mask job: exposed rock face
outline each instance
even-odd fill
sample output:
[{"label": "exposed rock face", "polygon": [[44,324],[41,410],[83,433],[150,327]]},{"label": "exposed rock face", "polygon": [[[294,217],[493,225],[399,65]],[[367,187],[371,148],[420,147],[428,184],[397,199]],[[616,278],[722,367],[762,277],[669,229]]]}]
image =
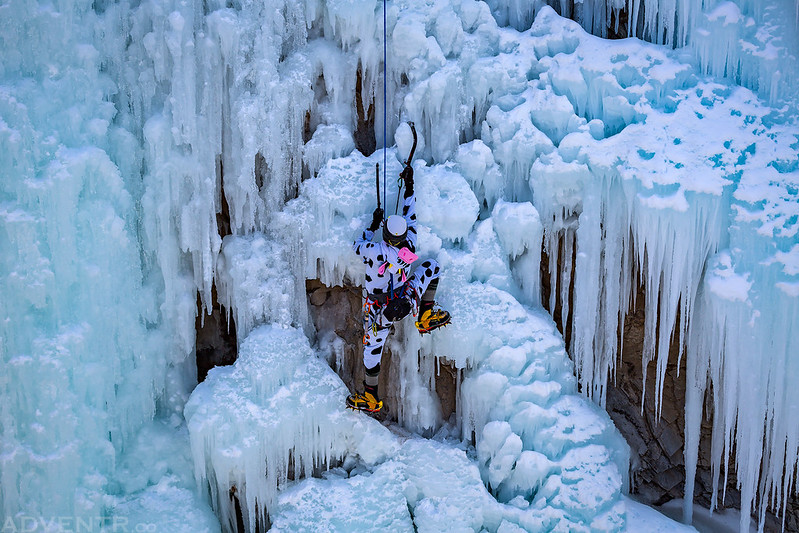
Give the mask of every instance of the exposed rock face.
[{"label": "exposed rock face", "polygon": [[[632,463],[630,470],[632,478],[631,491],[637,498],[651,505],[661,505],[671,500],[683,498],[685,485],[684,453],[685,360],[678,362],[679,353],[677,344],[672,343],[664,383],[660,418],[655,413],[655,362],[650,362],[644,386],[642,357],[644,340],[645,294],[641,286],[636,299],[636,308],[627,314],[624,325],[622,354],[617,366],[616,380],[608,385],[606,407],[615,424],[630,446]],[[695,503],[708,508],[714,496],[711,463],[712,412],[707,411],[710,399],[706,399],[706,417],[703,421],[696,475]],[[734,462],[730,462],[725,495],[715,497],[717,509],[732,508],[741,509]],[[788,498],[784,532],[799,532],[799,497],[795,493]],[[543,249],[541,265],[542,301],[546,308],[552,290],[547,251]],[[571,335],[570,316],[564,328],[561,318],[562,302],[556,297],[555,308],[549,310],[568,347]],[[782,531],[781,519],[769,512],[763,530],[771,532]],[[574,310],[573,300],[569,307]],[[562,279],[558,275],[558,286]],[[554,289],[560,291],[560,285]]]},{"label": "exposed rock face", "polygon": [[[317,280],[306,280],[308,306],[317,335],[316,341],[317,345],[327,342],[336,337],[340,338],[343,342],[335,343],[337,348],[334,353],[329,354],[329,362],[352,391],[356,383],[360,389],[363,380],[362,355],[362,343],[363,331],[360,288],[354,287],[327,287]],[[383,390],[390,358],[384,353],[379,388]]]},{"label": "exposed rock face", "polygon": [[[658,505],[683,496],[685,475],[684,462],[684,425],[685,365],[683,360],[679,370],[677,365],[678,353],[676,346],[672,345],[664,385],[661,417],[657,418],[655,411],[655,365],[653,361],[649,366],[646,386],[642,383],[643,371],[641,356],[643,350],[644,328],[644,295],[640,292],[636,311],[627,316],[624,327],[622,359],[617,369],[616,383],[608,386],[607,409],[616,425],[630,444],[633,461],[638,463],[632,465],[633,481],[633,490],[640,498],[649,503]],[[696,494],[706,500],[702,504],[708,505],[711,486],[709,476],[709,422],[704,420],[702,444],[698,469],[701,473],[698,477]],[[703,479],[706,472],[709,479]],[[643,397],[643,413],[641,405]]]},{"label": "exposed rock face", "polygon": [[[217,290],[215,283],[212,287],[212,300],[210,309],[204,309],[199,293],[197,297],[197,313],[195,321],[195,351],[198,383],[204,381],[209,370],[216,366],[232,365],[236,360],[238,355],[237,348],[236,327],[233,317],[223,308],[219,302]],[[224,171],[221,156],[216,157],[216,172],[221,185],[220,210],[216,215],[217,228],[220,239],[231,234],[230,212],[224,189]],[[262,186],[261,164],[265,165],[265,161],[259,152],[255,157],[256,177],[260,177]]]},{"label": "exposed rock face", "polygon": [[232,365],[236,360],[237,356],[236,328],[232,317],[228,319],[228,315],[218,302],[215,285],[212,289],[213,298],[212,307],[209,311],[209,314],[205,314],[198,296],[198,309],[195,324],[196,335],[195,340],[195,347],[198,382],[202,382],[210,369],[216,366]]},{"label": "exposed rock face", "polygon": [[358,68],[356,75],[356,92],[354,101],[354,105],[357,116],[357,124],[353,136],[356,147],[360,152],[367,156],[372,154],[376,148],[376,137],[374,128],[375,116],[375,111],[374,102],[370,101],[367,106],[364,106],[362,91],[363,91],[363,73],[361,68]]},{"label": "exposed rock face", "polygon": [[[638,498],[652,505],[661,505],[673,499],[683,498],[685,482],[684,452],[685,358],[678,364],[678,346],[672,342],[664,384],[660,419],[655,414],[655,362],[650,363],[646,383],[644,387],[642,359],[644,332],[644,293],[639,290],[636,309],[627,316],[624,326],[622,359],[617,368],[616,383],[609,383],[606,408],[614,422],[631,447],[633,481],[631,490]],[[711,443],[712,419],[708,418],[707,402],[705,416],[703,420],[696,476],[695,503],[708,508],[714,496],[711,468]],[[733,462],[731,462],[725,496],[715,496],[716,509],[733,508],[740,509],[740,492],[736,487],[737,480]],[[799,531],[799,510],[795,496],[788,501],[784,531]],[[765,531],[781,531],[781,520],[769,512],[765,524]]]}]

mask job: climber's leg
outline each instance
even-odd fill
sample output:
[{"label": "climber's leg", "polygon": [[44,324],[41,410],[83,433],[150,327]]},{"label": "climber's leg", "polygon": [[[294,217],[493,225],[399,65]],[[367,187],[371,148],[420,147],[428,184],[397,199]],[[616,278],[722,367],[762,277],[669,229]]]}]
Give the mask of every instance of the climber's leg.
[{"label": "climber's leg", "polygon": [[419,300],[419,311],[416,326],[420,333],[426,333],[450,323],[450,314],[445,310],[438,308],[434,308],[436,291],[438,286],[440,268],[436,260],[428,259],[423,262],[414,272],[410,280],[411,285],[415,291],[415,295]]}]

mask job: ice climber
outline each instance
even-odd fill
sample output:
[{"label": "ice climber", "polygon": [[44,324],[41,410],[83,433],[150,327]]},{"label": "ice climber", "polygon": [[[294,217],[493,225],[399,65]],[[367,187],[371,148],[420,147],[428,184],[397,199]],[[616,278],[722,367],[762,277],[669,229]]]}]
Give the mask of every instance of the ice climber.
[{"label": "ice climber", "polygon": [[[414,253],[417,241],[413,169],[407,164],[400,175],[405,187],[402,215],[392,215],[383,221],[383,210],[378,206],[373,213],[371,224],[353,244],[354,252],[361,257],[366,266],[365,281],[366,295],[363,306],[364,317],[363,358],[365,370],[364,393],[352,393],[347,399],[347,405],[353,409],[375,412],[381,411],[383,404],[378,395],[378,381],[382,351],[393,323],[401,320],[411,313],[418,317],[415,324],[419,333],[427,333],[449,323],[451,314],[433,305],[439,277],[439,265],[434,259],[427,259],[409,275],[411,264],[418,258]],[[380,227],[382,221],[382,242],[372,242],[373,235]]]}]

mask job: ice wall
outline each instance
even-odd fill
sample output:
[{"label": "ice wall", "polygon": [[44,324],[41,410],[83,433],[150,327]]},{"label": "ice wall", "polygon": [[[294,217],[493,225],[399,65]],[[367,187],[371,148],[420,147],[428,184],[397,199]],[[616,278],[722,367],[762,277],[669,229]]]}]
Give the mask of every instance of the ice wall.
[{"label": "ice wall", "polygon": [[102,53],[93,45],[92,32],[96,19],[88,3],[67,4],[61,11],[24,2],[6,2],[0,9],[0,146],[0,359],[0,411],[2,432],[0,514],[21,527],[19,520],[62,516],[91,521],[108,514],[118,454],[128,447],[141,425],[154,416],[157,398],[167,412],[174,397],[166,394],[166,367],[181,360],[158,323],[158,298],[146,281],[140,245],[138,198],[141,163],[137,140],[113,121],[117,110],[107,97],[114,91],[114,81],[101,71]]},{"label": "ice wall", "polygon": [[246,530],[251,532],[266,523],[277,498],[277,489],[291,479],[300,479],[330,468],[351,454],[370,464],[381,462],[398,447],[389,436],[389,432],[376,421],[343,408],[348,390],[324,361],[315,356],[302,330],[278,325],[267,325],[254,329],[240,347],[239,358],[234,366],[213,368],[207,379],[196,388],[186,406],[185,414],[189,429],[197,482],[200,487],[210,487],[214,507],[228,530],[236,530],[236,502],[240,507]]},{"label": "ice wall", "polygon": [[[773,126],[769,132],[772,142],[759,142],[749,147],[746,168],[731,199],[731,224],[728,246],[708,260],[707,272],[700,289],[688,344],[688,408],[686,412],[686,426],[693,425],[690,437],[696,442],[702,398],[711,389],[716,420],[713,439],[715,473],[723,470],[732,456],[738,469],[745,503],[767,492],[775,509],[784,509],[794,478],[799,451],[796,426],[790,422],[797,399],[792,383],[796,375],[797,311],[799,278],[797,237],[798,173],[796,130],[788,126]],[[761,504],[758,509],[761,521],[765,510]]]},{"label": "ice wall", "polygon": [[[436,359],[451,362],[459,371],[458,410],[453,421],[462,440],[474,443],[481,479],[502,506],[504,519],[527,530],[569,530],[616,531],[624,527],[624,507],[620,499],[627,478],[628,448],[604,412],[577,394],[572,366],[555,326],[539,305],[538,271],[543,225],[532,203],[499,201],[479,221],[480,205],[465,176],[448,164],[427,166],[420,160],[415,169],[420,258],[435,257],[444,268],[437,299],[454,314],[453,325],[421,340],[410,327],[398,327],[389,346],[399,375],[388,383],[401,403],[390,407],[401,425],[419,434],[432,435],[444,425],[435,395]],[[350,245],[368,222],[370,206],[375,205],[374,164],[383,160],[380,151],[367,158],[356,152],[349,156],[332,160],[320,170],[318,177],[302,183],[299,197],[289,202],[278,219],[279,232],[299,232],[305,247],[305,276],[332,285],[347,283],[362,284],[363,270]],[[402,168],[394,149],[388,154],[389,174],[397,175]],[[499,525],[485,516],[470,526],[493,529]],[[294,508],[291,521],[317,509]],[[361,483],[348,480],[334,490],[346,490]],[[396,190],[388,192],[388,206],[395,204]],[[414,522],[424,529],[426,522],[414,512]],[[452,486],[452,498],[461,489]],[[512,264],[522,273],[512,273]]]},{"label": "ice wall", "polygon": [[[377,4],[371,3],[278,2],[236,4],[187,2],[63,2],[39,6],[24,2],[6,2],[0,18],[3,160],[2,209],[3,319],[2,328],[3,460],[2,506],[6,516],[96,515],[105,513],[118,457],[141,426],[155,415],[180,414],[193,380],[194,327],[198,296],[203,310],[211,305],[215,286],[242,326],[242,337],[256,321],[284,320],[304,326],[306,319],[301,277],[275,279],[271,293],[253,293],[233,281],[250,274],[246,260],[261,238],[243,235],[265,227],[270,215],[295,193],[304,168],[312,174],[327,158],[351,151],[356,70],[362,74],[364,101],[373,101],[378,75]],[[272,268],[293,268],[304,259],[288,244],[269,256]],[[217,213],[228,212],[233,235],[224,246]],[[288,300],[265,301],[278,291]],[[217,266],[219,256],[237,264]]]},{"label": "ice wall", "polygon": [[[584,390],[601,403],[616,361],[618,332],[637,283],[643,283],[647,308],[643,363],[654,362],[656,386],[660,390],[670,342],[675,342],[688,357],[690,390],[687,411],[687,465],[695,465],[704,394],[712,382],[714,394],[714,469],[718,477],[733,454],[744,499],[741,528],[756,497],[762,519],[768,494],[774,508],[779,508],[791,486],[796,465],[796,447],[787,406],[795,402],[789,389],[795,310],[797,182],[796,127],[747,90],[698,77],[698,72],[663,49],[630,41],[604,42],[591,37],[544,9],[529,32],[536,59],[526,66],[537,70],[539,94],[520,93],[506,110],[498,103],[497,129],[528,115],[538,116],[538,126],[557,147],[534,160],[530,174],[531,194],[545,228],[545,241],[553,276],[550,309],[563,302],[562,320],[572,324],[572,352]],[[542,101],[550,102],[545,113],[537,112]],[[569,291],[574,290],[573,309],[568,309]]]},{"label": "ice wall", "polygon": [[[466,245],[474,262],[459,282],[478,282],[534,303],[539,290],[520,291],[518,283],[537,278],[537,250],[527,241],[520,264],[505,263],[521,249],[503,229],[503,201],[534,203],[536,215],[519,215],[534,233],[538,217],[552,273],[550,307],[561,301],[563,323],[572,321],[572,350],[583,391],[601,403],[619,351],[617,335],[637,283],[646,287],[647,316],[644,361],[654,361],[655,379],[660,389],[670,340],[686,348],[695,385],[689,404],[688,464],[690,469],[701,402],[707,367],[721,397],[715,449],[717,472],[732,448],[735,420],[774,420],[768,433],[751,432],[734,447],[744,496],[752,502],[759,479],[783,498],[791,482],[777,473],[796,464],[794,452],[778,453],[774,447],[793,439],[788,421],[778,395],[770,401],[741,403],[724,386],[730,377],[722,363],[746,355],[726,342],[728,302],[748,306],[742,288],[758,275],[771,302],[784,298],[790,310],[795,273],[792,247],[796,160],[792,126],[775,126],[782,116],[764,107],[751,92],[700,77],[703,72],[725,74],[712,65],[691,66],[680,53],[630,40],[612,43],[593,38],[542,7],[532,30],[519,34],[500,29],[481,3],[464,3],[391,11],[390,94],[401,118],[415,121],[420,132],[419,187],[437,207],[421,213],[423,252],[436,255],[450,268],[457,264],[450,249]],[[310,166],[320,170],[320,178],[302,184],[300,197],[266,226],[269,233],[296,235],[305,275],[333,285],[346,279],[357,283],[362,271],[345,246],[365,222],[375,201],[371,196],[374,163],[382,159],[340,158],[324,167],[324,158],[345,154],[348,148],[337,132],[325,153],[320,128]],[[438,424],[432,400],[421,393],[399,409],[402,423],[421,431]],[[420,393],[430,383],[435,361],[425,354],[442,346],[421,347],[420,364],[405,375],[421,375],[413,390]],[[461,417],[465,428],[484,426],[493,405],[471,405]],[[788,374],[787,358],[764,358],[763,384]],[[731,4],[705,15],[710,22],[734,24],[746,20],[720,16],[736,8]],[[479,362],[462,351],[451,357],[483,376]],[[753,335],[757,345],[776,337],[766,325]],[[763,219],[762,226],[738,237],[741,224]],[[402,154],[391,153],[388,173],[397,174]],[[757,454],[768,449],[770,465],[761,472]],[[398,335],[402,347],[416,349],[409,337]],[[739,356],[721,358],[721,345]],[[752,316],[764,316],[766,304],[759,305]],[[773,243],[767,230],[785,234]],[[716,354],[702,363],[696,352]],[[715,339],[712,350],[702,348],[708,338]],[[484,219],[470,232],[477,212]],[[462,178],[474,196],[457,183]],[[567,305],[573,287],[574,309]],[[779,346],[789,346],[783,333]],[[355,181],[339,177],[355,173]],[[793,331],[791,322],[779,331]]]},{"label": "ice wall", "polygon": [[[0,6],[0,81],[2,300],[2,505],[5,515],[146,516],[160,496],[208,514],[202,499],[186,497],[183,452],[170,453],[169,469],[154,468],[146,482],[119,465],[151,456],[137,444],[155,415],[176,436],[192,377],[196,306],[209,307],[215,290],[239,323],[240,342],[264,323],[307,329],[302,277],[359,281],[360,269],[348,247],[372,211],[373,160],[351,155],[356,81],[360,70],[363,100],[381,117],[381,4],[365,2],[308,2],[63,2],[38,6],[15,0]],[[696,427],[708,374],[718,396],[717,466],[740,435],[735,451],[745,493],[785,497],[791,479],[780,485],[781,471],[795,469],[797,444],[786,415],[794,401],[788,379],[796,293],[796,134],[782,113],[767,110],[746,90],[700,78],[701,73],[729,75],[779,102],[790,75],[763,77],[762,73],[790,72],[792,57],[774,63],[790,34],[776,3],[704,3],[670,25],[667,8],[627,4],[653,21],[643,26],[673,44],[692,43],[699,69],[662,48],[628,40],[613,45],[589,36],[541,4],[462,2],[388,5],[388,142],[402,144],[387,172],[396,176],[409,143],[399,124],[412,119],[420,132],[418,171],[423,254],[437,256],[453,275],[441,290],[472,295],[482,307],[452,299],[462,316],[479,320],[484,306],[523,330],[558,339],[538,311],[540,244],[544,241],[555,274],[559,254],[564,265],[560,299],[574,286],[576,308],[563,307],[563,320],[573,320],[573,353],[584,392],[601,401],[614,361],[616,335],[638,273],[648,290],[647,358],[657,358],[672,335],[685,341],[693,385],[688,427]],[[467,398],[460,420],[482,444],[481,477],[501,499],[520,492],[531,499],[544,478],[553,480],[548,493],[592,472],[606,472],[611,499],[601,501],[607,527],[619,524],[616,491],[622,484],[624,460],[603,415],[580,403],[595,423],[576,447],[600,446],[566,459],[567,447],[545,451],[525,435],[524,417],[558,432],[557,413],[575,398],[559,346],[531,348],[512,328],[488,320],[482,336],[460,351],[453,336],[436,343],[399,332],[400,347],[421,353],[417,363],[403,361],[407,403],[399,407],[402,424],[424,433],[442,424],[431,393],[437,350],[464,367],[464,390],[488,379],[502,403]],[[565,523],[590,524],[589,502],[560,500],[556,512]],[[602,13],[583,1],[581,19],[602,28],[621,3]],[[755,385],[774,392],[769,398],[738,399],[736,392]],[[738,362],[761,353],[759,373],[744,373]],[[506,23],[528,25],[537,12],[536,26],[522,33],[502,28]],[[230,234],[223,239],[218,214],[229,212]],[[555,366],[537,370],[539,356]],[[754,420],[771,421],[764,433]],[[319,171],[321,179],[299,182]]]},{"label": "ice wall", "polygon": [[[322,116],[351,122],[351,90],[357,61],[340,67],[318,52],[293,55],[278,69],[281,58],[306,44],[307,28],[331,34],[331,42],[354,47],[371,16],[354,25],[330,9],[329,17],[314,3],[246,4],[232,10],[221,4],[166,2],[61,2],[54,6],[9,1],[2,6],[0,75],[2,154],[2,307],[3,487],[1,499],[4,515],[14,519],[59,516],[88,519],[112,515],[118,484],[115,474],[120,456],[142,426],[155,416],[179,416],[196,376],[193,359],[198,294],[203,307],[210,307],[214,285],[224,286],[216,264],[222,245],[216,214],[229,207],[233,232],[249,232],[264,225],[268,213],[291,195],[302,173],[302,136],[307,112],[314,128]],[[251,294],[236,294],[229,307],[243,323],[269,312],[304,322],[304,298],[279,309],[249,306]],[[362,68],[371,81],[371,63],[365,59]],[[246,270],[224,270],[228,278]],[[335,45],[325,50],[338,59]],[[292,279],[291,292],[303,281]],[[322,18],[335,24],[323,29]],[[230,257],[236,245],[224,248]]]},{"label": "ice wall", "polygon": [[[425,72],[426,61],[440,67],[408,92],[401,113],[419,123],[443,109],[465,109],[467,115],[440,114],[440,120],[461,131],[459,147],[442,150],[444,139],[431,144],[431,134],[423,133],[425,159],[451,158],[475,194],[484,218],[499,199],[533,202],[540,216],[552,275],[550,309],[560,300],[563,324],[572,321],[572,352],[584,391],[601,403],[619,351],[618,332],[638,284],[644,285],[647,310],[644,362],[653,362],[656,385],[660,391],[669,345],[674,342],[689,354],[713,352],[717,370],[708,376],[725,397],[714,447],[718,474],[726,453],[733,453],[733,433],[744,415],[751,421],[773,420],[774,432],[751,432],[734,447],[746,500],[774,484],[777,501],[789,489],[792,477],[776,474],[784,468],[796,469],[794,453],[767,452],[776,462],[760,471],[760,452],[793,440],[789,418],[776,419],[785,396],[741,403],[723,386],[729,382],[722,368],[739,373],[737,362],[726,368],[720,362],[746,360],[745,343],[714,342],[714,350],[704,350],[707,337],[715,338],[730,325],[718,317],[709,326],[706,299],[715,293],[716,308],[726,317],[728,302],[744,302],[757,319],[775,302],[782,302],[783,333],[776,337],[780,356],[764,358],[763,377],[746,383],[748,390],[761,390],[789,371],[790,333],[794,328],[793,301],[797,167],[795,126],[785,120],[791,114],[767,107],[751,91],[708,78],[683,53],[630,40],[609,42],[594,38],[543,7],[530,31],[517,35],[469,23],[464,6],[453,8],[463,22],[463,47],[453,49],[446,62],[422,49],[415,52],[412,73]],[[321,258],[307,267],[327,282],[358,275],[351,259],[331,257],[323,244],[308,256]],[[349,230],[351,218],[374,204],[362,199],[346,207],[339,231]],[[750,336],[759,345],[770,346],[776,332],[765,323]],[[483,279],[506,289],[508,276],[484,266]],[[367,172],[360,163],[334,163],[333,172]],[[687,417],[695,422],[701,414],[701,393],[690,402]],[[762,283],[765,296],[750,300],[748,283]],[[322,213],[330,209],[310,201],[297,211]],[[435,28],[443,12],[431,11],[425,27]],[[689,465],[698,436],[689,430]],[[721,358],[721,345],[736,356]],[[477,49],[485,55],[476,59],[467,52]],[[698,384],[707,374],[699,366]],[[447,90],[429,92],[443,83]],[[568,306],[573,289],[574,309]]]},{"label": "ice wall", "polygon": [[509,25],[523,31],[529,28],[538,12],[550,5],[562,16],[576,20],[587,32],[601,37],[628,36],[684,50],[693,56],[695,63],[703,73],[728,78],[755,91],[772,104],[790,103],[792,116],[796,114],[795,86],[799,75],[799,58],[797,52],[799,41],[799,3],[794,0],[561,0],[538,0],[531,2],[487,0],[493,15],[501,26]]}]

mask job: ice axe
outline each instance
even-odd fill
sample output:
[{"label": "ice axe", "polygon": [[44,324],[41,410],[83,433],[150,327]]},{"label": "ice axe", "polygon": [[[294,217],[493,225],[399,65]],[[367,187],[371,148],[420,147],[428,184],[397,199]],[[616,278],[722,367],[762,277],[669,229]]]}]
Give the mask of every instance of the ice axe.
[{"label": "ice axe", "polygon": [[376,182],[377,204],[377,208],[379,209],[381,208],[380,195],[380,176],[379,163],[376,163]]},{"label": "ice axe", "polygon": [[417,136],[415,128],[414,122],[410,121],[408,123],[411,129],[413,137],[413,143],[408,157],[405,163],[405,167],[410,166],[412,160],[416,149],[417,143]]},{"label": "ice axe", "polygon": [[[411,129],[412,134],[413,138],[413,143],[409,154],[404,166],[406,168],[410,167],[417,145],[418,140],[417,135],[415,128],[414,122],[410,121],[408,123]],[[395,208],[395,213],[397,213],[399,204],[400,193],[404,182],[401,176],[398,180],[398,187],[397,202]]]}]

